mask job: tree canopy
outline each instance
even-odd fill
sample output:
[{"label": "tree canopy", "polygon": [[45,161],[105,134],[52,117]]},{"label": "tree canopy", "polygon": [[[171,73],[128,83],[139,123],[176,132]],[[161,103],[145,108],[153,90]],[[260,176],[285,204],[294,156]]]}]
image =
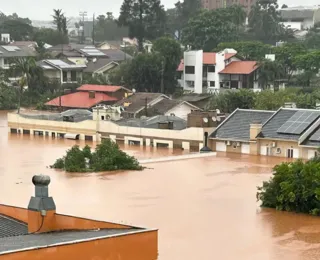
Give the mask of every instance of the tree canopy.
[{"label": "tree canopy", "polygon": [[135,158],[129,155],[122,151],[116,143],[108,139],[104,139],[101,143],[97,145],[94,152],[92,152],[90,147],[86,146],[82,149],[76,145],[69,149],[64,157],[56,160],[56,162],[50,168],[66,170],[68,172],[99,172],[104,171],[127,170],[142,170],[143,168]]},{"label": "tree canopy", "polygon": [[122,26],[127,26],[129,29],[129,37],[138,39],[139,51],[143,52],[143,44],[145,40],[153,40],[165,34],[165,23],[166,17],[163,5],[161,4],[160,0],[124,0],[120,10],[120,15],[118,19],[118,23]]},{"label": "tree canopy", "polygon": [[273,177],[268,181],[264,182],[262,186],[258,188],[257,199],[262,202],[262,207],[274,208],[278,210],[316,215],[320,215],[320,190],[319,186],[320,180],[320,157],[316,157],[306,162],[300,160],[292,163],[283,163],[274,167]]}]

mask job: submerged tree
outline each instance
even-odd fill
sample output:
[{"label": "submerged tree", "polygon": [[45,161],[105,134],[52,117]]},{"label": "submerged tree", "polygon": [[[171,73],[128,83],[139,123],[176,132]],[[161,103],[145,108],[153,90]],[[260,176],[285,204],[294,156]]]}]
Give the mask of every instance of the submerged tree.
[{"label": "submerged tree", "polygon": [[126,170],[142,170],[143,168],[135,158],[129,155],[122,151],[116,143],[108,139],[104,139],[101,144],[97,145],[94,152],[91,152],[91,149],[88,145],[81,149],[76,145],[67,151],[67,154],[63,158],[57,159],[55,163],[51,167],[51,168],[67,170],[65,171],[70,172],[99,172],[103,171]]}]

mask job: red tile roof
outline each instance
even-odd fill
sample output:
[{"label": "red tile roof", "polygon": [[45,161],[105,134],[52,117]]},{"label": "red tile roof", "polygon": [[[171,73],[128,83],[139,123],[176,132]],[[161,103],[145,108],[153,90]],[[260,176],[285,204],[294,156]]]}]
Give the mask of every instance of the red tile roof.
[{"label": "red tile roof", "polygon": [[[216,63],[216,53],[212,52],[213,53],[208,52],[204,52],[203,55],[203,64],[208,65],[215,65]],[[184,67],[184,63],[183,59],[182,59],[177,69],[177,71],[183,71]],[[235,53],[227,53],[225,56],[225,60],[227,60],[236,55],[238,55]]]},{"label": "red tile roof", "polygon": [[121,89],[123,87],[119,86],[103,85],[93,85],[87,84],[82,86],[76,89],[79,91],[89,91],[106,92],[115,92]]},{"label": "red tile roof", "polygon": [[246,75],[250,74],[260,67],[258,66],[256,61],[233,61],[225,67],[226,68],[218,73],[223,74],[246,74]]},{"label": "red tile roof", "polygon": [[[118,101],[116,98],[108,96],[107,94],[101,93],[95,93],[95,98],[90,98],[88,92],[76,92],[74,93],[68,94],[61,96],[61,106],[63,107],[78,108],[90,108],[102,102],[109,101]],[[46,103],[46,105],[51,106],[59,106],[59,97],[56,98]]]}]

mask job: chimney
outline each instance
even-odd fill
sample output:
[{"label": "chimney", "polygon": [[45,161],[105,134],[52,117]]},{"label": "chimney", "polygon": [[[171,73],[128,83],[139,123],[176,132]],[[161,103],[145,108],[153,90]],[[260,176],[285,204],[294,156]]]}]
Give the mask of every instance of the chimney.
[{"label": "chimney", "polygon": [[255,121],[250,124],[250,140],[256,140],[256,138],[260,133],[262,129],[262,125],[261,121]]},{"label": "chimney", "polygon": [[49,197],[48,188],[49,183],[50,185],[50,177],[45,175],[37,175],[33,176],[32,181],[35,186],[35,196],[31,197],[28,207],[28,233],[40,233],[53,231],[55,227],[55,219],[56,207],[52,197]]},{"label": "chimney", "polygon": [[89,98],[93,98],[91,99],[95,98],[95,92],[93,91],[89,91]]}]

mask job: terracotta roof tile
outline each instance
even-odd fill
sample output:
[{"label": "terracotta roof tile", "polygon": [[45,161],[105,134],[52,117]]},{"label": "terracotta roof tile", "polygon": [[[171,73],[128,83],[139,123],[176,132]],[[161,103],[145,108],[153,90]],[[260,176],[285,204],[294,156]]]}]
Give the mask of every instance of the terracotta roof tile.
[{"label": "terracotta roof tile", "polygon": [[[101,93],[95,93],[95,98],[90,98],[89,96],[89,92],[76,92],[74,93],[73,93],[61,96],[61,106],[63,107],[76,108],[90,108],[102,102],[111,101],[117,102],[116,98],[108,96],[107,94]],[[59,97],[56,98],[46,103],[46,105],[51,106],[59,106]]]},{"label": "terracotta roof tile", "polygon": [[218,73],[223,74],[246,74],[246,75],[250,74],[255,71],[258,67],[257,62],[255,61],[233,61],[225,67],[226,68]]},{"label": "terracotta roof tile", "polygon": [[82,86],[76,89],[79,91],[89,91],[106,92],[115,92],[121,89],[123,87],[119,86],[103,85],[95,85],[87,84]]}]

